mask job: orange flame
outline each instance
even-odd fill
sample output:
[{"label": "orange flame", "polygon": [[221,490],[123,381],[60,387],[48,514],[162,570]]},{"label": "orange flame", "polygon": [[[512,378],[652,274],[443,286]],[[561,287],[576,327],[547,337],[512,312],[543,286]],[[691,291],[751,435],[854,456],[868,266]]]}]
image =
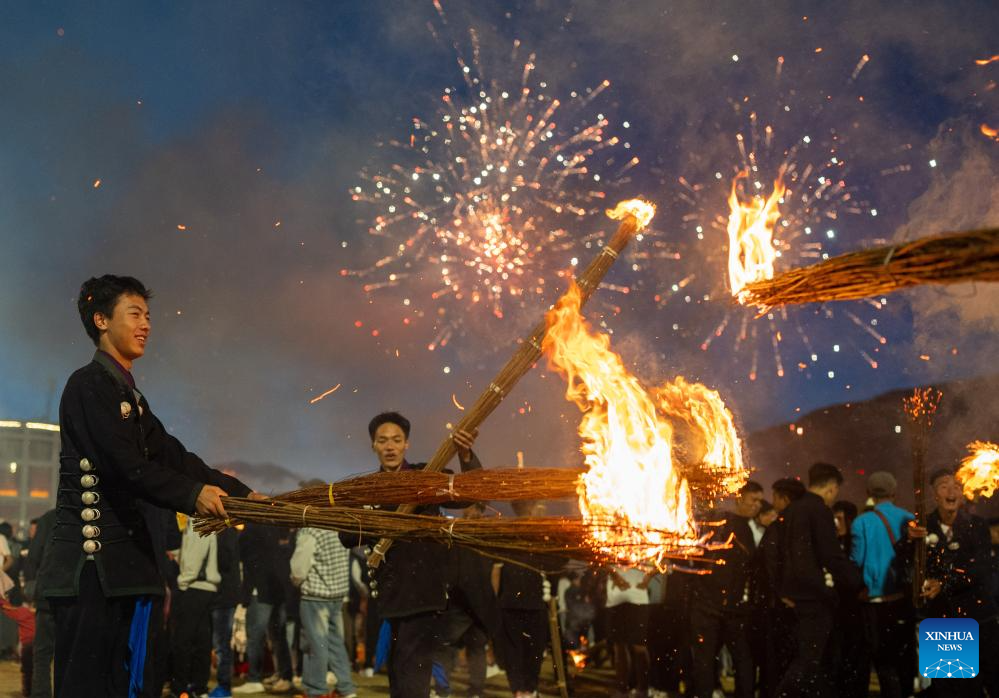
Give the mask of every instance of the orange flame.
[{"label": "orange flame", "polygon": [[662,385],[656,392],[660,411],[671,418],[684,422],[696,436],[695,443],[688,444],[688,450],[699,449],[698,453],[688,452],[688,460],[700,463],[700,469],[711,477],[715,492],[719,495],[737,493],[747,482],[749,474],[744,464],[741,444],[733,417],[718,392],[697,383],[688,383],[682,376]]},{"label": "orange flame", "polygon": [[999,488],[999,445],[990,442],[974,441],[967,447],[971,453],[962,460],[962,464],[956,475],[957,480],[963,485],[964,494],[968,499],[972,499],[979,495],[990,498]]},{"label": "orange flame", "polygon": [[[625,367],[619,355],[611,350],[608,335],[593,333],[580,314],[580,291],[575,282],[547,316],[548,330],[542,345],[552,367],[567,378],[566,398],[575,402],[584,413],[579,427],[586,470],[578,488],[580,512],[589,529],[590,542],[595,548],[633,564],[660,563],[666,553],[698,543],[698,532],[693,518],[689,485],[673,464],[673,427],[663,409],[657,409],[657,401],[668,406],[668,412],[689,417],[694,423],[712,412],[711,407],[691,406],[702,396],[681,380],[658,391],[648,391]],[[718,448],[712,439],[712,457],[724,459],[733,449]]]},{"label": "orange flame", "polygon": [[988,137],[999,141],[999,129],[991,127],[984,123],[980,125],[980,130],[982,134]]},{"label": "orange flame", "polygon": [[976,59],[975,63],[980,66],[984,66],[996,61],[999,61],[999,55],[994,55],[990,57],[983,59]]},{"label": "orange flame", "polygon": [[605,211],[606,215],[612,219],[616,220],[620,220],[628,216],[634,217],[637,223],[637,230],[641,230],[648,226],[655,214],[656,210],[655,205],[640,199],[632,199],[619,202],[614,209],[609,209]]},{"label": "orange flame", "polygon": [[744,289],[749,283],[773,278],[776,253],[773,243],[773,229],[780,217],[778,203],[786,191],[780,177],[775,181],[773,193],[766,199],[755,195],[749,203],[742,203],[737,194],[737,180],[748,177],[748,171],[744,170],[733,179],[729,200],[730,210],[727,229],[729,238],[729,278],[731,291],[742,303],[746,303]]}]

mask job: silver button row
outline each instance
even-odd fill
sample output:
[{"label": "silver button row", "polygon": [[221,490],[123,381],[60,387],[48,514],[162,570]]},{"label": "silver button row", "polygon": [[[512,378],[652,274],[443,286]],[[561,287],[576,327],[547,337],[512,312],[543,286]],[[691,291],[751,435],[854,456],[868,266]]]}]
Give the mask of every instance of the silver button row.
[{"label": "silver button row", "polygon": [[[91,491],[86,491],[81,494],[81,499],[86,508],[81,510],[81,519],[85,522],[90,522],[98,520],[101,514],[99,510],[91,506],[101,501],[99,493]],[[82,546],[84,552],[89,555],[99,551],[102,546],[99,540],[94,540],[100,536],[100,530],[98,526],[87,523],[82,528],[82,533],[85,539]],[[82,487],[89,490],[98,484],[99,478],[91,472],[95,470],[94,465],[86,458],[82,458],[79,464],[82,474],[80,481]]]}]

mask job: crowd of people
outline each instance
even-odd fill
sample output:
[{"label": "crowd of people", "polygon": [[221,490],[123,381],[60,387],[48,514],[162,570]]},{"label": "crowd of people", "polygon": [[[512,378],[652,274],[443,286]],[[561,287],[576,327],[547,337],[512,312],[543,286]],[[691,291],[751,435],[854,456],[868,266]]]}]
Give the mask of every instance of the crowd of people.
[{"label": "crowd of people", "polygon": [[[921,523],[894,502],[898,484],[888,471],[870,474],[864,506],[838,499],[843,476],[833,464],[816,463],[798,477],[783,477],[772,484],[770,502],[760,483],[748,481],[730,505],[697,512],[700,520],[710,522],[714,542],[699,565],[648,569],[594,566],[510,552],[499,559],[427,540],[397,541],[388,549],[360,532],[339,533],[308,527],[296,530],[247,523],[204,538],[193,529],[194,515],[226,518],[223,495],[265,498],[235,478],[212,469],[165,431],[134,382],[131,363],[143,355],[150,328],[147,288],[131,277],[104,276],[84,283],[78,302],[83,325],[97,348],[93,361],[70,377],[59,406],[62,442],[58,506],[32,523],[28,540],[19,543],[0,523],[0,611],[18,627],[24,696],[100,696],[216,698],[255,693],[295,693],[312,698],[357,696],[356,675],[386,671],[393,698],[449,696],[457,657],[463,649],[469,675],[467,696],[482,696],[489,670],[504,672],[514,698],[536,697],[545,653],[571,659],[570,666],[613,664],[613,696],[717,696],[730,675],[736,696],[860,696],[869,694],[873,673],[881,696],[999,696],[999,668],[985,661],[975,678],[922,680],[917,669],[916,629],[920,618],[967,617],[979,622],[981,657],[993,656],[999,642],[999,526],[971,513],[951,470],[936,470],[929,479],[935,508]],[[373,452],[382,473],[423,468],[407,459],[411,423],[397,412],[374,416],[368,427]],[[452,435],[461,471],[483,467],[472,448],[477,434],[459,430]],[[490,516],[484,503],[463,503],[447,515]],[[543,503],[524,500],[513,505],[516,516],[537,515]],[[927,552],[921,586],[913,581],[920,551]],[[441,506],[429,504],[416,513],[444,516]],[[372,553],[382,564],[369,568]]]}]

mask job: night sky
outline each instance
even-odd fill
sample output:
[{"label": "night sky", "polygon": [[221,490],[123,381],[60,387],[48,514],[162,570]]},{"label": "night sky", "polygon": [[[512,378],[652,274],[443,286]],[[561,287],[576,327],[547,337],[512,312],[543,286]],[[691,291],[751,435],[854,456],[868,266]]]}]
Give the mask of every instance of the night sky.
[{"label": "night sky", "polygon": [[[430,2],[19,3],[0,12],[0,419],[54,419],[64,379],[93,353],[74,308],[80,282],[102,273],[134,274],[153,289],[153,332],[146,356],[136,364],[136,380],[169,430],[208,461],[275,462],[305,476],[335,478],[372,467],[366,421],[379,410],[399,409],[413,420],[412,456],[426,458],[460,414],[452,399],[469,405],[565,282],[548,278],[548,296],[528,299],[500,320],[482,309],[430,298],[435,265],[414,262],[410,277],[392,287],[365,294],[364,279],[340,273],[372,265],[393,242],[367,234],[377,208],[351,200],[351,188],[400,159],[388,141],[410,139],[414,116],[434,123],[447,87],[456,101],[470,100],[455,58],[470,55],[469,28],[481,38],[483,75],[516,90],[526,55],[537,53],[535,77],[558,99],[608,80],[612,84],[585,111],[603,114],[639,164],[620,177],[603,161],[608,202],[641,194],[660,206],[651,232],[608,274],[608,284],[592,301],[589,318],[606,330],[632,370],[650,385],[680,374],[720,390],[747,431],[787,421],[822,405],[867,398],[891,389],[994,372],[999,291],[985,284],[891,295],[881,310],[863,305],[795,309],[771,322],[724,299],[725,239],[711,221],[727,214],[727,189],[742,161],[734,135],[752,133],[749,112],[774,128],[774,146],[760,166],[773,169],[786,148],[810,136],[796,157],[800,167],[834,157],[857,205],[815,231],[829,253],[951,230],[999,224],[999,143],[980,132],[983,123],[999,126],[999,62],[975,64],[999,52],[999,15],[994,2],[607,3],[589,2],[444,3],[444,20]],[[485,425],[478,446],[486,466],[511,465],[521,449],[529,465],[578,465],[577,408],[563,399],[564,382],[539,364]],[[595,208],[568,228],[580,236],[545,260],[546,268],[566,268],[571,256],[585,264],[597,250],[584,245],[614,228]],[[449,343],[431,352],[426,347],[449,322],[457,322]],[[700,348],[727,314],[731,316],[723,334]],[[774,327],[785,376],[776,376]],[[736,342],[742,322],[757,334]],[[338,384],[342,387],[317,403],[309,401]],[[689,286],[671,294],[672,284],[689,277]]]}]

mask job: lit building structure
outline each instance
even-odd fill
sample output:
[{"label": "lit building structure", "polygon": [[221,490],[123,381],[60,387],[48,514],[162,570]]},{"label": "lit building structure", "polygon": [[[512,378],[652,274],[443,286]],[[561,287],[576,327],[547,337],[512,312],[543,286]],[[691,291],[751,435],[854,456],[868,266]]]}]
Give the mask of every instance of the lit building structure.
[{"label": "lit building structure", "polygon": [[7,520],[18,530],[25,531],[29,522],[55,506],[58,483],[60,440],[59,426],[51,423],[13,420],[0,420],[0,518]]}]

